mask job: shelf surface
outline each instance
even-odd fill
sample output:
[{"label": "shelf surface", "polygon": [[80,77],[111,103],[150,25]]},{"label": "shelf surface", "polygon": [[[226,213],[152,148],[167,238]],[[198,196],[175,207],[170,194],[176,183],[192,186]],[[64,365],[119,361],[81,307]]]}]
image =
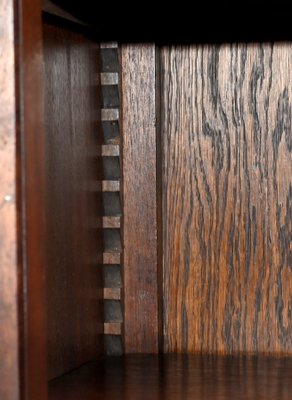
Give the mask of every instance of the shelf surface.
[{"label": "shelf surface", "polygon": [[181,400],[292,400],[292,358],[253,357],[209,356],[194,356],[172,355],[159,356],[151,355],[132,355],[123,357],[111,357],[99,362],[88,364],[64,376],[51,381],[49,387],[49,400],[93,400],[97,399],[116,400]]}]

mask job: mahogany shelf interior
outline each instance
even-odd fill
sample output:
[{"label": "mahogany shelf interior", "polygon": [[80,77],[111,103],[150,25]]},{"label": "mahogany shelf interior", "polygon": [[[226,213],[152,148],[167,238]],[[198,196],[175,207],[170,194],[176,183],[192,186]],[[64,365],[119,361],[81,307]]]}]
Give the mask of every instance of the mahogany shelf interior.
[{"label": "mahogany shelf interior", "polygon": [[172,400],[176,399],[191,400],[228,400],[232,399],[243,400],[291,400],[292,370],[292,358],[279,358],[263,356],[199,356],[173,355],[160,356],[150,355],[132,355],[120,357],[110,357],[100,362],[87,364],[80,368],[64,376],[51,381],[49,387],[49,400],[81,400],[105,399],[110,400],[152,400],[165,399]]}]

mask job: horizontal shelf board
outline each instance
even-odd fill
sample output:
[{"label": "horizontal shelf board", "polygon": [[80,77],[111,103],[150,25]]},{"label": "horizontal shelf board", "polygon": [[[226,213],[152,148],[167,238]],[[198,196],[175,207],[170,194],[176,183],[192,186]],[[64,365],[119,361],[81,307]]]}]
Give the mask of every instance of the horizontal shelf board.
[{"label": "horizontal shelf board", "polygon": [[121,289],[119,288],[104,288],[103,292],[103,296],[104,300],[121,300]]},{"label": "horizontal shelf board", "polygon": [[104,323],[104,334],[107,335],[121,335],[122,329],[122,323],[118,322],[108,322]]},{"label": "horizontal shelf board", "polygon": [[244,357],[237,356],[195,355],[166,354],[166,355],[135,354],[121,357],[110,357],[93,363],[87,364],[74,371],[55,379],[49,383],[50,393],[49,400],[94,400],[98,399],[115,400],[135,399],[140,400],[150,399],[157,400],[207,400],[291,400],[291,379],[292,359],[285,357],[257,357],[256,355]]},{"label": "horizontal shelf board", "polygon": [[110,228],[108,229],[115,228],[120,228],[120,222],[121,218],[118,216],[104,216],[103,219],[103,228]]},{"label": "horizontal shelf board", "polygon": [[103,72],[105,73],[101,73],[101,84],[104,85],[118,85],[119,81],[119,77],[118,73]]},{"label": "horizontal shelf board", "polygon": [[106,180],[102,181],[102,191],[105,192],[116,192],[120,191],[120,181],[109,180]]},{"label": "horizontal shelf board", "polygon": [[120,253],[104,252],[103,255],[103,264],[110,264],[108,265],[115,264],[120,264],[121,260],[121,255]]},{"label": "horizontal shelf board", "polygon": [[119,109],[115,108],[109,109],[111,108],[105,108],[101,109],[101,120],[104,121],[117,121],[119,118]]},{"label": "horizontal shelf board", "polygon": [[119,145],[109,144],[107,145],[102,145],[102,156],[105,157],[112,157],[119,156],[120,154],[120,147]]}]

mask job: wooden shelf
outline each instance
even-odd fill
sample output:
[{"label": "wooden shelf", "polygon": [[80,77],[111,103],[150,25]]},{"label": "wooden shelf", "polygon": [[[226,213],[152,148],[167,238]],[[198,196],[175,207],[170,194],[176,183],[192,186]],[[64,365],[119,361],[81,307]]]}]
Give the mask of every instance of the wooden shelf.
[{"label": "wooden shelf", "polygon": [[132,355],[121,357],[111,357],[99,362],[88,364],[66,375],[52,381],[49,385],[49,400],[94,400],[98,398],[109,400],[229,400],[292,400],[292,358],[250,357],[242,357],[190,356],[173,354],[161,356],[149,355]]}]

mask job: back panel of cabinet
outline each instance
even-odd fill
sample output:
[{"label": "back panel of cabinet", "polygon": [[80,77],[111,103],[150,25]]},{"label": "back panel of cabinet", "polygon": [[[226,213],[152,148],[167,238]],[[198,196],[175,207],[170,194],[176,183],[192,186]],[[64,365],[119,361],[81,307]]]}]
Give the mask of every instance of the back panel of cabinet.
[{"label": "back panel of cabinet", "polygon": [[164,351],[226,353],[247,352],[270,353],[292,353],[292,262],[291,258],[292,166],[291,98],[292,92],[292,44],[266,44],[170,47],[161,49],[161,129],[163,160],[162,212],[163,232],[163,283]]}]

